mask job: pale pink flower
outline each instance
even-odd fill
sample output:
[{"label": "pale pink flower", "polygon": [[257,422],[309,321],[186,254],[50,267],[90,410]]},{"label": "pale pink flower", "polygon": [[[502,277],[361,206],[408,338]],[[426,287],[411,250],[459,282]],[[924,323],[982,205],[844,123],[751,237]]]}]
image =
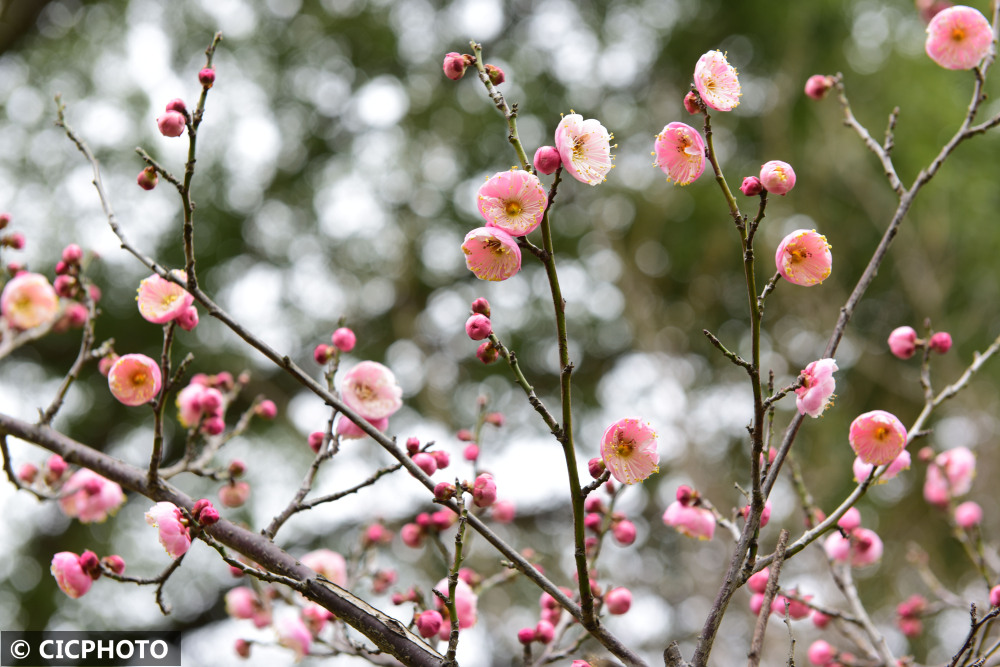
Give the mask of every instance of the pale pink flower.
[{"label": "pale pink flower", "polygon": [[470,231],[466,236],[462,245],[462,249],[466,257],[467,266],[479,279],[494,281],[507,280],[521,269],[521,251],[513,237],[502,229],[494,227],[482,227]]},{"label": "pale pink flower", "polygon": [[942,10],[934,16],[927,27],[927,36],[925,50],[929,57],[942,67],[953,70],[962,70],[971,69],[979,64],[989,51],[993,40],[993,32],[989,22],[981,12],[971,7],[958,5]]},{"label": "pale pink flower", "polygon": [[161,372],[159,366],[153,359],[141,354],[127,354],[119,357],[109,371],[108,377],[110,390],[116,399],[128,406],[138,406],[149,402],[159,393],[161,386]]},{"label": "pale pink flower", "polygon": [[681,186],[689,184],[701,176],[704,171],[706,163],[705,150],[705,143],[699,132],[689,125],[679,122],[671,122],[657,135],[654,144],[655,164],[673,181]]},{"label": "pale pink flower", "polygon": [[624,484],[630,484],[643,481],[652,474],[658,472],[659,455],[657,449],[656,433],[649,425],[636,418],[623,418],[608,427],[603,436],[601,446],[601,455],[605,465],[615,479]]},{"label": "pale pink flower", "polygon": [[59,588],[70,597],[76,599],[88,592],[93,582],[93,578],[82,569],[80,558],[76,553],[65,551],[54,554],[51,562],[50,571],[56,580]]},{"label": "pale pink flower", "polygon": [[178,417],[181,424],[187,428],[192,428],[198,425],[204,417],[222,417],[224,405],[224,395],[217,389],[196,382],[192,382],[179,392],[176,399],[178,410]]},{"label": "pale pink flower", "polygon": [[632,601],[632,594],[627,588],[621,587],[611,589],[605,595],[604,601],[609,613],[613,615],[620,615],[625,613],[630,609]]},{"label": "pale pink flower", "polygon": [[346,561],[342,555],[329,549],[317,549],[306,554],[299,560],[305,565],[330,581],[342,587],[346,585],[347,577]]},{"label": "pale pink flower", "polygon": [[487,226],[499,228],[513,236],[524,236],[535,230],[541,223],[547,204],[547,195],[538,177],[529,172],[520,170],[497,172],[480,187],[477,196],[479,212],[487,222]]},{"label": "pale pink flower", "polygon": [[800,414],[807,414],[814,418],[819,417],[831,403],[835,385],[833,374],[838,368],[834,359],[824,358],[810,363],[800,374],[803,380],[803,385],[795,390],[797,395],[796,405]]},{"label": "pale pink flower", "polygon": [[183,522],[181,513],[179,508],[170,502],[158,502],[145,514],[146,522],[150,525],[158,529],[160,543],[171,558],[176,559],[186,553],[191,543],[191,539],[188,528]]},{"label": "pale pink flower", "polygon": [[976,464],[975,454],[966,447],[957,447],[940,453],[928,467],[924,488],[924,496],[927,502],[939,506],[946,506],[951,498],[959,497],[969,492],[975,472]]},{"label": "pale pink flower", "polygon": [[[889,465],[885,472],[876,482],[878,484],[884,483],[894,478],[901,472],[910,468],[911,464],[911,455],[905,448]],[[870,476],[877,466],[862,461],[860,457],[856,457],[852,467],[855,481],[862,482]]]},{"label": "pale pink flower", "polygon": [[879,466],[890,463],[903,451],[907,443],[907,432],[901,421],[892,414],[880,409],[859,415],[850,425],[849,440],[854,451],[863,462]]},{"label": "pale pink flower", "polygon": [[[341,416],[337,423],[336,430],[336,434],[343,439],[360,439],[368,436],[359,426],[345,416]],[[381,419],[374,419],[366,420],[379,431],[385,431],[388,427],[388,417]]]},{"label": "pale pink flower", "polygon": [[829,643],[823,640],[816,640],[810,646],[807,653],[809,661],[817,667],[824,667],[833,662],[837,652]]},{"label": "pale pink flower", "polygon": [[954,516],[956,525],[965,529],[969,529],[981,523],[983,516],[983,509],[979,504],[973,501],[968,501],[962,503],[955,508]]},{"label": "pale pink flower", "polygon": [[788,163],[776,160],[772,160],[762,165],[759,177],[760,182],[769,193],[783,196],[794,187],[796,180],[796,176],[794,171]]},{"label": "pale pink flower", "polygon": [[9,280],[0,294],[0,314],[12,328],[26,330],[46,324],[54,320],[58,312],[58,294],[43,274],[23,272]]},{"label": "pale pink flower", "polygon": [[232,589],[225,594],[225,608],[228,615],[237,619],[252,619],[259,616],[264,609],[256,592],[249,587],[241,586]]},{"label": "pale pink flower", "polygon": [[81,468],[74,473],[62,487],[59,502],[60,507],[67,516],[75,518],[84,523],[103,522],[109,515],[113,515],[124,503],[126,499],[120,485],[103,477],[89,469]]},{"label": "pale pink flower", "polygon": [[345,403],[362,417],[371,420],[387,418],[396,412],[402,405],[402,391],[390,369],[375,361],[363,361],[354,367],[344,375],[340,385],[341,395]]},{"label": "pale pink flower", "polygon": [[[474,626],[477,621],[477,607],[478,597],[469,585],[459,577],[455,592],[455,605],[459,628],[463,629]],[[449,584],[447,579],[443,579],[433,588],[448,596]],[[444,605],[436,595],[435,599],[439,609],[443,609]]]},{"label": "pale pink flower", "polygon": [[736,69],[728,63],[725,54],[717,50],[712,50],[701,56],[696,65],[694,73],[694,81],[697,91],[707,106],[718,111],[730,111],[738,105],[741,94],[741,89]]},{"label": "pale pink flower", "polygon": [[917,344],[917,333],[911,326],[901,326],[893,330],[890,334],[887,341],[892,354],[901,359],[907,359],[913,356],[915,352]]},{"label": "pale pink flower", "polygon": [[597,119],[584,120],[580,114],[572,113],[563,117],[557,127],[555,134],[555,144],[567,172],[579,181],[593,186],[604,181],[608,172],[613,168],[613,157],[610,152],[611,148],[610,142],[613,137]]},{"label": "pale pink flower", "polygon": [[492,518],[499,523],[509,523],[513,521],[516,515],[516,506],[514,501],[509,500],[498,500],[492,505],[491,514]]},{"label": "pale pink flower", "polygon": [[782,277],[796,285],[809,286],[821,283],[831,274],[832,260],[831,247],[824,236],[813,230],[799,229],[787,235],[778,246],[775,257],[776,267]]},{"label": "pale pink flower", "polygon": [[497,488],[494,478],[488,473],[481,473],[474,481],[472,492],[474,503],[477,507],[484,508],[492,506],[497,501]]},{"label": "pale pink flower", "polygon": [[[140,314],[148,321],[155,324],[164,324],[183,315],[193,303],[193,296],[178,284],[165,279],[155,273],[141,281],[136,298]],[[186,274],[182,271],[176,270],[171,273],[182,281],[186,281]]]},{"label": "pale pink flower", "polygon": [[242,506],[246,502],[249,497],[251,490],[249,483],[242,481],[233,481],[222,486],[219,491],[219,498],[221,503],[226,507],[234,508]]},{"label": "pale pink flower", "polygon": [[865,528],[856,528],[850,532],[846,538],[838,531],[832,532],[824,543],[824,548],[828,556],[833,560],[840,562],[849,562],[852,567],[863,567],[874,563],[880,559],[883,552],[883,543],[875,532]]},{"label": "pale pink flower", "polygon": [[701,540],[709,540],[713,538],[715,527],[715,519],[711,511],[704,508],[686,505],[674,500],[667,508],[663,516],[663,522],[667,525],[672,527],[683,535]]},{"label": "pale pink flower", "polygon": [[312,636],[308,629],[299,616],[287,616],[279,619],[275,624],[279,644],[294,651],[297,661],[309,653],[312,640]]}]

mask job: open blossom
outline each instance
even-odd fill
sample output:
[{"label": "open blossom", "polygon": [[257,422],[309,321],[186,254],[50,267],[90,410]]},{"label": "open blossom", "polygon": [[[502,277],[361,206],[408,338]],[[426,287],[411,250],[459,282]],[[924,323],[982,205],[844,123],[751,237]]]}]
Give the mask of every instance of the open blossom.
[{"label": "open blossom", "polygon": [[74,473],[61,488],[59,503],[61,509],[67,516],[76,518],[84,523],[103,522],[109,515],[113,515],[124,503],[126,499],[120,485],[103,477],[89,469],[81,468]]},{"label": "open blossom", "polygon": [[832,261],[831,247],[824,236],[813,230],[800,229],[788,234],[778,246],[775,257],[776,267],[782,277],[796,285],[811,286],[822,283],[831,273]]},{"label": "open blossom", "polygon": [[304,555],[300,560],[305,565],[330,581],[340,586],[345,586],[347,581],[346,561],[342,555],[329,549],[318,549]]},{"label": "open blossom", "polygon": [[274,625],[279,639],[279,644],[293,650],[297,660],[309,654],[312,638],[308,628],[298,615],[281,617]]},{"label": "open blossom", "polygon": [[772,194],[783,195],[787,194],[794,186],[796,181],[796,176],[794,171],[788,163],[776,160],[772,160],[762,165],[759,177],[760,182],[767,191]]},{"label": "open blossom", "polygon": [[942,507],[947,506],[949,500],[963,495],[969,492],[975,472],[976,464],[975,454],[966,447],[962,446],[947,450],[939,454],[928,467],[923,493],[927,502]]},{"label": "open blossom", "polygon": [[[367,436],[363,429],[345,416],[342,415],[337,424],[335,433],[343,439],[360,439]],[[369,419],[368,422],[378,430],[384,432],[388,427],[388,418],[380,419]]]},{"label": "open blossom", "polygon": [[655,164],[673,181],[679,185],[687,185],[701,176],[704,171],[706,162],[705,153],[705,143],[698,131],[686,124],[679,122],[670,122],[656,137],[654,148],[656,159]]},{"label": "open blossom", "polygon": [[148,402],[159,393],[161,386],[161,372],[159,366],[153,359],[141,354],[127,354],[119,357],[111,368],[108,375],[109,387],[112,394],[122,403],[129,406],[137,406]]},{"label": "open blossom", "polygon": [[854,451],[863,462],[874,465],[882,465],[890,463],[905,449],[907,442],[907,432],[901,421],[892,414],[881,410],[875,410],[861,415],[854,420],[850,426],[849,441]]},{"label": "open blossom", "polygon": [[150,525],[158,529],[160,543],[171,558],[176,559],[186,553],[191,543],[191,539],[188,528],[182,520],[181,510],[170,502],[158,502],[145,514],[146,522]]},{"label": "open blossom", "polygon": [[[193,302],[193,296],[179,285],[163,278],[157,274],[153,274],[141,281],[136,298],[140,313],[144,319],[155,324],[164,324],[184,315]],[[186,282],[186,274],[182,271],[176,270],[171,274]]]},{"label": "open blossom", "polygon": [[835,381],[832,374],[838,369],[835,359],[825,358],[810,363],[802,372],[803,385],[795,390],[797,396],[796,405],[800,414],[806,414],[815,418],[821,415],[831,401],[835,387]]},{"label": "open blossom", "polygon": [[58,310],[58,297],[55,290],[43,274],[23,272],[15,276],[5,285],[0,298],[0,314],[13,329],[29,329],[49,323],[56,317]]},{"label": "open blossom", "polygon": [[340,385],[341,394],[345,403],[363,417],[370,420],[386,418],[395,413],[402,405],[402,390],[391,370],[378,362],[370,361],[363,361],[351,369],[344,375]]},{"label": "open blossom", "polygon": [[489,226],[498,228],[514,236],[524,236],[535,230],[541,223],[547,204],[547,195],[538,177],[528,171],[512,170],[496,173],[479,189],[477,197],[479,211]]},{"label": "open blossom", "polygon": [[981,12],[971,7],[958,5],[942,10],[934,16],[927,27],[927,38],[925,44],[925,51],[934,62],[947,69],[958,70],[970,69],[978,65],[989,51],[993,38],[993,32],[989,22]]},{"label": "open blossom", "polygon": [[64,551],[55,554],[51,562],[50,571],[62,591],[70,597],[76,599],[88,592],[93,582],[93,578],[85,572],[80,562],[80,556],[72,552]]},{"label": "open blossom", "polygon": [[664,524],[672,527],[683,535],[701,540],[709,540],[713,537],[716,523],[712,512],[704,508],[684,504],[679,500],[671,503],[667,508],[662,518]]},{"label": "open blossom", "polygon": [[657,449],[656,433],[649,425],[636,418],[624,418],[609,426],[602,439],[601,448],[601,455],[605,465],[615,479],[624,484],[630,484],[642,481],[658,470],[659,455]]},{"label": "open blossom", "polygon": [[[477,621],[477,609],[478,597],[467,582],[459,577],[455,592],[455,605],[459,628],[463,629],[474,626]],[[447,579],[443,579],[433,588],[448,596],[449,584]],[[439,609],[445,609],[441,599],[435,596],[435,600]]]},{"label": "open blossom", "polygon": [[712,50],[701,56],[696,65],[694,75],[694,82],[697,90],[705,104],[718,111],[729,111],[738,106],[741,94],[741,89],[736,69],[728,63],[725,54],[717,50]]},{"label": "open blossom", "polygon": [[466,236],[462,245],[462,250],[466,257],[466,265],[480,280],[500,281],[508,279],[521,269],[521,251],[513,237],[502,229],[495,227],[482,227],[470,231]]},{"label": "open blossom", "polygon": [[597,119],[584,120],[580,114],[572,113],[563,117],[557,127],[555,134],[555,143],[563,165],[568,173],[581,182],[594,186],[604,181],[608,172],[613,168],[613,157],[610,152],[612,136]]},{"label": "open blossom", "polygon": [[[911,464],[911,455],[905,448],[889,465],[885,472],[878,479],[876,483],[879,484],[884,483],[892,479],[901,472],[910,468]],[[868,478],[877,466],[864,462],[860,457],[856,457],[852,467],[855,481],[860,483]]]}]

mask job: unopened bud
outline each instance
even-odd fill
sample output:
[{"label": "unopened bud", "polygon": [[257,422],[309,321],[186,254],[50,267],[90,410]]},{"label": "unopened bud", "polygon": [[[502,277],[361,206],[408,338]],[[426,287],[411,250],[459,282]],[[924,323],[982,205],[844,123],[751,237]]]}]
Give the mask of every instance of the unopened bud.
[{"label": "unopened bud", "polygon": [[502,84],[505,80],[505,75],[503,71],[500,67],[490,64],[486,64],[484,68],[492,84],[495,86]]},{"label": "unopened bud", "polygon": [[702,109],[699,96],[695,92],[691,91],[685,95],[683,102],[684,108],[692,115],[700,113]]},{"label": "unopened bud", "polygon": [[952,345],[952,338],[950,334],[946,332],[937,332],[931,336],[928,345],[930,349],[940,354],[944,354],[948,352]]},{"label": "unopened bud", "polygon": [[178,137],[182,135],[186,126],[186,117],[182,113],[175,111],[168,111],[157,119],[157,123],[160,133],[166,137]]},{"label": "unopened bud", "polygon": [[451,52],[445,55],[443,63],[443,71],[448,78],[454,80],[458,80],[463,77],[467,66],[464,56],[456,52]]},{"label": "unopened bud", "polygon": [[804,89],[806,95],[814,99],[819,100],[823,98],[833,85],[833,81],[832,77],[825,75],[814,75],[807,79]]},{"label": "unopened bud", "polygon": [[201,70],[198,75],[199,82],[202,84],[203,88],[209,89],[214,85],[215,77],[215,72],[213,68],[208,67]]},{"label": "unopened bud", "polygon": [[552,146],[542,146],[536,150],[533,160],[534,167],[540,174],[549,175],[556,171],[561,164],[561,157],[557,149]]},{"label": "unopened bud", "polygon": [[740,191],[747,196],[757,196],[764,190],[763,186],[759,178],[755,176],[747,176],[743,181],[740,187]]},{"label": "unopened bud", "polygon": [[489,364],[495,362],[499,357],[499,351],[492,341],[486,339],[478,348],[476,354],[477,358],[485,364]]},{"label": "unopened bud", "polygon": [[470,309],[473,314],[479,314],[489,318],[491,314],[490,305],[486,298],[480,297],[472,302]]}]

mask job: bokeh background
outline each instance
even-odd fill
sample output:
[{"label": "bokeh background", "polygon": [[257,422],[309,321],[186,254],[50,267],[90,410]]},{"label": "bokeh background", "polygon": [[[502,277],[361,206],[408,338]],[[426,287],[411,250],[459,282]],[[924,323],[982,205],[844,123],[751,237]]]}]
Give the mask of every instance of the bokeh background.
[{"label": "bokeh background", "polygon": [[[771,276],[775,244],[794,228],[817,228],[834,246],[834,274],[819,288],[780,285],[767,304],[764,365],[782,386],[821,353],[838,314],[897,203],[875,159],[843,124],[837,101],[806,99],[801,90],[809,74],[843,72],[856,116],[880,139],[892,108],[900,107],[894,159],[908,185],[962,121],[974,75],[937,68],[923,53],[924,23],[910,0],[816,0],[794,3],[707,0],[533,1],[320,0],[6,1],[0,16],[0,203],[29,245],[2,257],[50,274],[62,247],[72,241],[99,255],[87,270],[104,291],[97,337],[115,339],[118,352],[158,352],[161,330],[139,318],[132,295],[147,271],[120,247],[103,217],[87,164],[54,125],[56,92],[68,106],[68,120],[98,153],[111,201],[131,242],[170,266],[182,264],[180,203],[167,183],[148,193],[135,186],[139,145],[179,174],[188,143],[159,136],[154,121],[172,97],[195,103],[204,50],[217,30],[224,34],[198,147],[196,245],[201,283],[222,305],[277,349],[320,374],[311,354],[343,318],[360,340],[344,364],[372,358],[392,367],[404,388],[405,408],[390,421],[391,434],[436,441],[455,461],[440,478],[468,475],[455,432],[474,423],[479,395],[508,418],[501,429],[484,431],[482,465],[496,474],[501,496],[518,503],[518,521],[499,530],[517,546],[534,548],[553,579],[571,585],[569,512],[559,449],[501,365],[483,367],[462,328],[472,298],[489,298],[496,332],[515,349],[543,400],[557,404],[557,354],[545,273],[527,257],[521,274],[501,284],[484,284],[467,272],[458,246],[467,231],[481,224],[473,194],[487,176],[516,164],[501,118],[474,76],[453,83],[441,74],[442,55],[481,40],[486,60],[505,69],[504,95],[519,106],[519,134],[529,152],[549,142],[562,112],[597,118],[616,135],[616,169],[596,188],[565,178],[552,216],[570,329],[580,459],[592,457],[605,426],[623,416],[641,415],[660,431],[661,472],[618,502],[640,530],[634,547],[605,546],[600,582],[633,588],[633,611],[607,624],[654,663],[671,638],[689,655],[730,553],[724,533],[708,544],[684,539],[659,521],[680,483],[693,484],[725,513],[744,503],[734,482],[748,488],[749,387],[744,374],[720,356],[701,333],[708,328],[733,350],[749,350],[748,316],[737,233],[711,177],[682,188],[667,183],[650,156],[654,136],[667,122],[689,119],[681,103],[698,56],[717,47],[739,68],[744,94],[735,112],[714,115],[715,143],[732,188],[771,158],[790,162],[799,176],[792,194],[771,199],[758,238],[758,275]],[[1000,333],[996,255],[1000,238],[995,135],[964,144],[918,199],[840,346],[836,406],[801,430],[794,452],[819,506],[831,511],[853,487],[846,427],[860,412],[886,408],[910,424],[921,408],[917,362],[892,358],[884,341],[895,326],[931,324],[954,335],[953,351],[932,361],[935,387],[948,383]],[[184,629],[185,665],[230,663],[236,636],[274,637],[226,619],[221,597],[235,582],[213,552],[198,546],[165,589],[175,613],[161,617],[150,590],[102,581],[78,602],[66,599],[46,571],[52,553],[64,550],[122,554],[132,574],[155,574],[168,562],[142,518],[149,502],[133,497],[113,521],[85,527],[7,485],[0,487],[0,628]],[[887,545],[881,565],[858,572],[862,596],[896,652],[930,664],[948,659],[964,634],[968,610],[946,611],[910,642],[893,628],[893,606],[913,592],[928,594],[904,556],[911,541],[928,550],[932,569],[963,599],[984,604],[986,590],[950,533],[946,517],[922,501],[923,464],[869,494],[860,504],[865,525],[877,529]],[[260,393],[278,402],[279,419],[254,426],[224,449],[222,460],[246,460],[254,490],[249,504],[226,515],[259,528],[287,502],[312,459],[305,438],[329,417],[321,404],[218,323],[205,318],[195,331],[177,337],[175,358],[194,352],[193,372],[249,371],[252,381],[234,411]],[[361,494],[293,519],[277,538],[294,555],[320,546],[356,552],[361,529],[377,517],[396,529],[430,504],[418,484],[398,475]],[[971,495],[986,509],[985,535],[997,536],[995,479],[999,369],[992,363],[961,396],[939,409],[921,446],[974,448],[981,468]],[[147,412],[118,405],[94,367],[75,386],[55,426],[76,438],[140,466],[148,459],[151,428]],[[520,653],[515,631],[537,621],[537,591],[517,579],[481,596],[479,625],[462,635],[462,665],[510,665]],[[48,402],[79,344],[69,332],[24,348],[0,366],[1,409],[29,419]],[[350,442],[320,477],[321,492],[345,488],[388,461],[370,440]],[[397,541],[378,556],[380,566],[398,568],[401,584],[430,588],[445,572],[437,552],[408,550]],[[815,547],[788,563],[783,578],[830,606],[843,605]],[[715,647],[715,664],[744,660],[752,626],[740,591]],[[773,522],[763,531],[764,550],[772,549],[780,526],[802,531],[801,513],[787,479],[775,488]],[[498,558],[475,539],[470,564],[485,575],[499,571]],[[769,633],[766,662],[787,656],[788,632],[777,622]],[[804,621],[792,624],[798,659],[820,632]],[[381,609],[411,618],[362,580],[357,590]],[[287,652],[255,646],[253,665],[291,662]],[[213,495],[218,486],[196,479],[177,479],[192,496]],[[44,461],[44,452],[15,441],[14,461]],[[184,433],[170,421],[168,456],[177,456]],[[795,409],[788,399],[776,411],[779,433]]]}]

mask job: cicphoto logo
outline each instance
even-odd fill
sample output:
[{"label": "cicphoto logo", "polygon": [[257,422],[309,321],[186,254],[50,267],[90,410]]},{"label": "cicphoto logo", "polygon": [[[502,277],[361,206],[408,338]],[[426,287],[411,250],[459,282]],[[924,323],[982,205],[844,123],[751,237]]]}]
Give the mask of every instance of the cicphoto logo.
[{"label": "cicphoto logo", "polygon": [[5,631],[0,634],[0,667],[85,665],[96,667],[125,665],[172,667],[180,667],[180,632],[13,632]]}]

